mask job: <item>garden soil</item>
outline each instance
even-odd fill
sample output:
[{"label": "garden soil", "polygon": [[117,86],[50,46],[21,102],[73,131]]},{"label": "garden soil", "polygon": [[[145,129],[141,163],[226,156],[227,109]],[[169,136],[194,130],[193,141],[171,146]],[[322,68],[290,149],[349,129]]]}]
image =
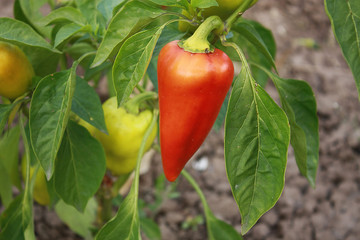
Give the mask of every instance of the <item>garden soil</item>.
[{"label": "garden soil", "polygon": [[[315,189],[311,188],[306,179],[299,174],[294,157],[293,150],[289,149],[285,186],[282,196],[274,208],[268,211],[243,238],[250,240],[358,240],[360,235],[360,106],[354,79],[343,57],[331,30],[330,22],[326,15],[323,0],[260,0],[258,4],[246,13],[245,17],[257,20],[273,31],[277,44],[277,54],[276,63],[281,77],[305,80],[312,86],[317,101],[320,133],[320,160]],[[226,177],[223,146],[223,130],[212,132],[186,168],[199,183],[215,215],[240,231],[241,218]],[[206,228],[204,224],[194,224],[187,228],[183,223],[190,223],[204,212],[198,195],[184,177],[179,177],[176,190],[179,194],[178,198],[164,200],[154,215],[155,221],[159,224],[163,240],[207,240]],[[82,239],[75,235],[57,218],[56,214],[44,207],[35,206],[35,228],[39,240],[52,239]],[[154,184],[156,179],[162,172],[160,155],[154,154],[150,171],[141,177],[140,188],[140,196],[147,203],[152,203],[155,198]],[[1,0],[0,16],[12,16],[11,12],[13,1]],[[278,101],[278,97],[274,86],[270,83],[265,89]],[[194,167],[200,161],[209,165],[201,171]]]}]

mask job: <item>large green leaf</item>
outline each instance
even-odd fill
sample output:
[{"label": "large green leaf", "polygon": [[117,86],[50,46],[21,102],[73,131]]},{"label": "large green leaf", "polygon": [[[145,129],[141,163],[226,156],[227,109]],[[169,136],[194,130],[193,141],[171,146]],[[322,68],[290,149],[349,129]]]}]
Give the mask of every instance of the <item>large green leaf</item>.
[{"label": "large green leaf", "polygon": [[125,4],[116,14],[112,19],[105,34],[104,38],[100,45],[95,58],[93,62],[93,66],[97,66],[104,62],[112,53],[116,52],[119,48],[121,43],[128,37],[150,23],[153,19],[161,15],[164,11],[159,8],[155,8],[144,3],[136,0],[132,0]]},{"label": "large green leaf", "polygon": [[71,103],[75,88],[75,68],[53,74],[52,74],[42,79],[34,91],[30,107],[30,117],[29,121],[31,141],[35,155],[40,162],[46,174],[48,179],[50,179],[54,170],[54,164],[57,153],[60,146],[62,137],[65,130],[71,109]]},{"label": "large green leaf", "polygon": [[69,120],[57,157],[54,178],[55,190],[64,201],[66,203],[73,206],[83,212],[89,199],[95,194],[99,187],[106,171],[105,153],[101,144],[94,138],[90,134],[85,128]]},{"label": "large green leaf", "polygon": [[162,31],[166,24],[164,25],[143,31],[136,34],[131,37],[125,42],[121,48],[113,66],[113,79],[118,101],[120,104],[126,101],[129,97],[133,90],[144,75],[151,59],[151,57],[157,41]]},{"label": "large green leaf", "polygon": [[358,91],[359,99],[360,97],[360,1],[356,0],[325,0],[325,7],[328,15],[331,21],[332,27],[336,38],[342,50],[344,56],[353,73],[356,84]]},{"label": "large green leaf", "polygon": [[55,49],[43,38],[28,25],[24,23],[14,19],[8,18],[0,18],[0,40],[9,42],[18,46],[23,50],[31,62],[37,75],[43,76],[50,73],[54,72],[56,69],[58,60],[61,53]]},{"label": "large green leaf", "polygon": [[257,221],[264,213],[274,206],[280,196],[284,186],[285,171],[287,159],[287,153],[290,137],[289,123],[285,114],[282,110],[261,87],[254,82],[246,65],[242,69],[234,84],[231,95],[228,108],[225,125],[225,152],[226,168],[228,177],[234,197],[239,207],[242,219],[242,234],[245,234]]},{"label": "large green leaf", "polygon": [[103,132],[107,133],[107,131],[101,102],[99,96],[96,92],[86,81],[79,77],[77,77],[76,82],[76,86],[72,104],[72,111],[85,121],[97,128]]}]

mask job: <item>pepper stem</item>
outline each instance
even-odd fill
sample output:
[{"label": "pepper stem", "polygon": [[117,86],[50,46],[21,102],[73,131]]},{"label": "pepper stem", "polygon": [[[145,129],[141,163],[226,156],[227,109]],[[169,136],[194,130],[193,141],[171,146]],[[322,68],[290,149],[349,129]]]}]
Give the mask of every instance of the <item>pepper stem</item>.
[{"label": "pepper stem", "polygon": [[126,110],[128,112],[132,114],[136,115],[139,113],[139,109],[140,103],[147,100],[154,99],[158,96],[157,95],[155,92],[147,91],[148,92],[144,92],[137,95],[125,103],[124,107]]},{"label": "pepper stem", "polygon": [[186,51],[193,53],[206,53],[213,52],[215,47],[211,45],[207,39],[210,33],[214,30],[215,30],[220,33],[223,31],[224,27],[222,20],[217,16],[212,16],[208,18],[198,27],[198,28],[191,37],[185,40],[178,43],[179,47],[183,48]]},{"label": "pepper stem", "polygon": [[224,26],[225,24],[224,29],[226,33],[227,34],[230,30],[232,24],[250,7],[253,1],[254,0],[245,0],[233,13],[233,14],[229,16],[227,20],[225,21]]}]

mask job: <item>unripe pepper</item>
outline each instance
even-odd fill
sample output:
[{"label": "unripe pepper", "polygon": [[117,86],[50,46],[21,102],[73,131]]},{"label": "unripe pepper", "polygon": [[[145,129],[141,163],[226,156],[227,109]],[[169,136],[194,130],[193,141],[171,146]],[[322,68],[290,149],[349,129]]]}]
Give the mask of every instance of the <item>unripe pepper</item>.
[{"label": "unripe pepper", "polygon": [[0,42],[0,95],[12,100],[20,96],[26,92],[30,86],[32,78],[34,75],[34,71],[32,66],[28,59],[24,53],[20,48],[15,45],[8,43],[4,42]]},{"label": "unripe pepper", "polygon": [[174,181],[178,176],[187,162],[200,146],[203,142],[211,129],[216,119],[233,79],[234,71],[233,63],[225,53],[218,49],[210,53],[195,53],[189,52],[178,46],[178,41],[173,41],[164,46],[159,55],[157,68],[158,70],[158,83],[160,118],[160,140],[162,161],[165,175],[169,181]]},{"label": "unripe pepper", "polygon": [[[146,110],[139,112],[139,103],[137,102],[133,105],[131,104],[135,99],[129,100],[130,104],[125,104],[125,106],[118,108],[116,97],[113,97],[104,102],[103,107],[105,121],[107,128],[109,134],[103,133],[86,123],[82,122],[80,124],[84,125],[89,131],[93,135],[101,142],[104,148],[106,156],[106,164],[111,173],[116,176],[129,173],[135,168],[139,149],[145,133],[151,122],[153,114],[151,110]],[[145,146],[145,151],[147,151],[151,146],[157,134],[157,127],[155,127],[148,139]],[[153,94],[144,93],[151,97]],[[135,105],[135,108],[130,107]],[[127,105],[129,108],[125,109]]]}]

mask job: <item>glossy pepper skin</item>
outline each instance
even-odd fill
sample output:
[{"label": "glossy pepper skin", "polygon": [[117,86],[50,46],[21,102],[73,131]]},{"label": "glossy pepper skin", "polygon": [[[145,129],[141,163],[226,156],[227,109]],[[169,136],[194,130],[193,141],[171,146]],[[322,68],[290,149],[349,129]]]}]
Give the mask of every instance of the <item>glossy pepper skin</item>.
[{"label": "glossy pepper skin", "polygon": [[8,43],[4,42],[0,42],[0,95],[9,99],[13,100],[25,93],[31,85],[32,78],[34,75],[34,71],[32,66],[25,54],[20,48],[15,45]]},{"label": "glossy pepper skin", "polygon": [[186,51],[178,46],[178,41],[173,41],[164,46],[159,55],[157,68],[158,70],[158,83],[160,118],[160,139],[162,162],[166,178],[170,181],[175,181],[178,176],[187,162],[200,146],[213,126],[233,79],[234,73],[233,63],[227,55],[219,49],[215,49],[214,53],[191,53]]},{"label": "glossy pepper skin", "polygon": [[[105,121],[107,128],[109,134],[103,133],[84,121],[81,121],[80,124],[86,127],[92,135],[100,141],[104,148],[106,156],[106,165],[112,174],[116,176],[130,173],[135,168],[139,149],[145,133],[151,122],[153,115],[152,111],[148,110],[144,110],[137,114],[130,113],[123,107],[118,108],[116,97],[113,97],[104,102],[103,107]],[[149,150],[157,134],[157,127],[155,127],[148,139],[145,146],[145,151]]]}]

